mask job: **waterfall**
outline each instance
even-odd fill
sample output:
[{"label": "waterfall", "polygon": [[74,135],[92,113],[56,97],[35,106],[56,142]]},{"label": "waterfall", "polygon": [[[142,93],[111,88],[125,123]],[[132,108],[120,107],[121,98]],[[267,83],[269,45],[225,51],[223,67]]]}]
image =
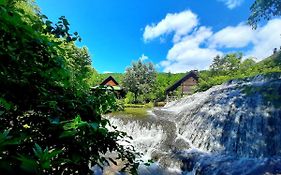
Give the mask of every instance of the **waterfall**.
[{"label": "waterfall", "polygon": [[[144,154],[143,160],[154,159],[158,165],[157,174],[264,174],[266,173],[273,174],[281,174],[281,76],[278,74],[273,76],[259,76],[252,78],[232,81],[212,88],[204,92],[200,92],[173,102],[169,103],[163,108],[155,108],[149,116],[145,119],[133,119],[114,116],[108,117],[111,123],[121,130],[126,132],[133,137],[132,143],[136,149]],[[147,169],[139,174],[155,174],[155,167],[153,172]]]},{"label": "waterfall", "polygon": [[134,138],[131,143],[136,149],[138,151],[144,154],[143,159],[145,161],[147,161],[151,159],[151,154],[155,151],[159,150],[164,141],[166,137],[165,133],[162,126],[158,125],[153,122],[149,122],[140,120],[136,120],[130,121],[118,118],[110,118],[110,121],[112,125],[116,126],[121,130],[125,132],[130,136]]}]

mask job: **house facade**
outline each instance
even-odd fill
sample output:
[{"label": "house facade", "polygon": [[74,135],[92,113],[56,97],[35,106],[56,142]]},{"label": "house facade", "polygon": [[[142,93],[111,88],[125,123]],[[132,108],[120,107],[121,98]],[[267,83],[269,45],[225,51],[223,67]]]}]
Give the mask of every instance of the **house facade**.
[{"label": "house facade", "polygon": [[165,92],[167,97],[172,96],[173,96],[173,92],[179,88],[180,88],[181,95],[188,94],[192,93],[193,88],[198,84],[199,75],[197,70],[193,70],[189,72],[182,78],[168,88],[167,88]]},{"label": "house facade", "polygon": [[92,86],[92,90],[94,90],[98,88],[100,89],[111,90],[116,94],[117,98],[121,98],[125,97],[126,94],[125,91],[119,84],[112,76],[110,76],[104,80],[103,81],[100,85],[93,87]]}]

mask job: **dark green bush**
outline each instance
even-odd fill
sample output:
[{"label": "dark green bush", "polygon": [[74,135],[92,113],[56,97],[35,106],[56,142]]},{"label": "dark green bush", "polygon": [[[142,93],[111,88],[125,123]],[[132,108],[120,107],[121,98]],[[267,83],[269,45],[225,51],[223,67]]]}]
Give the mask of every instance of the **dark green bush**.
[{"label": "dark green bush", "polygon": [[68,21],[62,16],[55,26],[46,16],[39,14],[37,10],[29,1],[19,0],[0,0],[0,6],[0,91],[0,170],[1,174],[91,174],[91,166],[103,164],[110,161],[115,164],[114,160],[105,158],[106,152],[115,152],[118,158],[124,161],[133,174],[136,173],[137,164],[134,160],[137,155],[132,147],[125,147],[118,144],[119,140],[126,139],[126,133],[118,131],[110,131],[106,128],[109,124],[108,120],[102,118],[101,114],[116,109],[116,100],[112,93],[101,89],[91,93],[88,80],[92,75],[91,61],[86,48],[77,48],[74,41],[81,40],[77,33],[70,34]]}]

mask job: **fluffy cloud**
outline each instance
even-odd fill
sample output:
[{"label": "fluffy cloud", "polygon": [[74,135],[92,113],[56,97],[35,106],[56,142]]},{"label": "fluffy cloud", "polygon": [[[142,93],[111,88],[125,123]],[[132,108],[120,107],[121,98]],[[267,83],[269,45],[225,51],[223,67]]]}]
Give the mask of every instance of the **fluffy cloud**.
[{"label": "fluffy cloud", "polygon": [[281,19],[279,18],[280,19],[275,19],[271,20],[264,26],[259,28],[255,31],[252,32],[254,32],[254,36],[252,41],[253,47],[249,50],[246,52],[246,56],[244,57],[255,57],[259,60],[260,60],[269,56],[273,53],[273,49],[275,48],[279,48],[281,45],[281,35],[280,37],[281,31],[280,32],[281,24]]},{"label": "fluffy cloud", "polygon": [[233,9],[241,5],[244,1],[245,0],[218,0],[220,1],[224,3],[225,3],[225,4],[229,9]]},{"label": "fluffy cloud", "polygon": [[[167,23],[169,15],[163,20],[153,27],[147,26],[143,36],[145,40],[151,40],[162,36],[160,35],[168,34],[173,32],[173,46],[169,50],[165,59],[158,64],[162,67],[165,72],[185,72],[194,69],[198,69],[200,70],[208,68],[215,56],[226,54],[226,51],[232,50],[235,51],[243,51],[247,57],[255,57],[260,60],[269,56],[272,54],[273,48],[280,47],[281,43],[280,31],[281,23],[281,18],[271,20],[265,25],[254,30],[249,26],[243,23],[241,23],[236,26],[228,26],[216,32],[212,31],[211,27],[199,26],[197,18],[198,16],[189,11],[184,12],[172,15],[174,17],[187,12],[196,18],[196,23],[194,23],[184,30],[176,27],[166,28],[162,26]],[[148,35],[147,31],[151,31],[150,35]],[[177,26],[180,26],[177,22]],[[161,28],[161,30],[156,28]]]},{"label": "fluffy cloud", "polygon": [[211,35],[212,37],[212,32],[210,28],[202,27],[200,27],[200,28],[192,33],[192,34],[185,37],[179,42],[175,43],[174,45],[169,51],[167,55],[167,60],[161,63],[160,65],[164,67],[164,71],[167,72],[184,72],[191,69],[205,69],[209,66],[211,62],[213,57],[217,55],[221,55],[222,53],[214,49],[205,47],[200,47],[201,44],[205,42]]},{"label": "fluffy cloud", "polygon": [[272,19],[265,25],[256,29],[257,30],[252,30],[251,27],[245,24],[240,24],[236,26],[229,26],[219,31],[212,36],[209,40],[209,46],[212,48],[222,49],[223,48],[243,48],[251,46],[245,53],[245,57],[255,57],[260,60],[271,55],[274,48],[279,47],[281,44],[280,30],[281,24],[281,19]]},{"label": "fluffy cloud", "polygon": [[149,25],[146,26],[143,35],[143,37],[146,42],[166,34],[173,33],[174,33],[174,41],[178,41],[181,37],[185,35],[189,32],[196,26],[198,25],[198,22],[197,15],[190,11],[191,10],[187,10],[180,13],[168,14],[167,13],[166,17],[157,24],[153,24]]},{"label": "fluffy cloud", "polygon": [[243,24],[239,24],[238,26],[232,27],[234,26],[229,26],[221,30],[213,35],[210,39],[210,46],[214,48],[220,47],[231,48],[239,48],[247,46],[252,41],[254,37],[254,33],[251,27],[247,25]]},{"label": "fluffy cloud", "polygon": [[139,60],[144,61],[148,59],[148,56],[145,56],[143,53],[139,58]]}]

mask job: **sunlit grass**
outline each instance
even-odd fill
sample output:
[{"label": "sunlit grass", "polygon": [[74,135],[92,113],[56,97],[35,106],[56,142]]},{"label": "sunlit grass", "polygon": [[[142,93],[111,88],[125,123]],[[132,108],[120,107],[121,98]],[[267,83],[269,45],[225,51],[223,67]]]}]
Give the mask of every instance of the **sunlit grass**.
[{"label": "sunlit grass", "polygon": [[144,118],[148,117],[148,111],[147,113],[148,108],[138,108],[126,107],[124,111],[113,112],[112,115],[115,116],[121,117],[132,118]]}]

